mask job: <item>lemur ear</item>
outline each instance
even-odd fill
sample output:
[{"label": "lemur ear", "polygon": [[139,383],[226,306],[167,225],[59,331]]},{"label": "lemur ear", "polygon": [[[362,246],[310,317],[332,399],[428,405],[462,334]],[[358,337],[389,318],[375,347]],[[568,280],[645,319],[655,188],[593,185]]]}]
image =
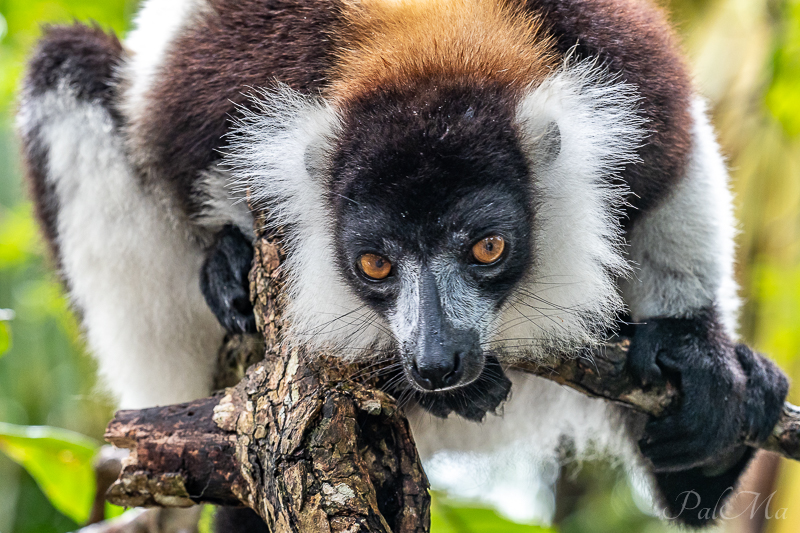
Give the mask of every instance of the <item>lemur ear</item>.
[{"label": "lemur ear", "polygon": [[309,177],[316,179],[326,174],[328,159],[330,148],[328,138],[318,138],[310,141],[306,147],[303,155],[304,165]]},{"label": "lemur ear", "polygon": [[556,160],[561,151],[561,131],[556,121],[552,121],[547,124],[542,133],[532,138],[529,142],[532,149],[532,154],[537,166],[541,168],[547,168]]}]

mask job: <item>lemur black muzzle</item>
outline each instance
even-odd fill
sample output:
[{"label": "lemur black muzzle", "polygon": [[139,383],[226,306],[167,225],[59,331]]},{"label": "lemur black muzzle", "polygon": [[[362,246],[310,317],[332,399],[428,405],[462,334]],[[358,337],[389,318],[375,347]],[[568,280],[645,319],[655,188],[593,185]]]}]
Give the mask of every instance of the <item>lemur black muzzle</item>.
[{"label": "lemur black muzzle", "polygon": [[465,385],[473,381],[480,375],[484,365],[484,356],[480,346],[479,336],[476,331],[456,329],[443,312],[439,294],[434,276],[428,271],[422,274],[420,290],[419,321],[412,352],[405,355],[408,359],[405,367],[410,379],[422,389],[428,391],[445,390]]}]

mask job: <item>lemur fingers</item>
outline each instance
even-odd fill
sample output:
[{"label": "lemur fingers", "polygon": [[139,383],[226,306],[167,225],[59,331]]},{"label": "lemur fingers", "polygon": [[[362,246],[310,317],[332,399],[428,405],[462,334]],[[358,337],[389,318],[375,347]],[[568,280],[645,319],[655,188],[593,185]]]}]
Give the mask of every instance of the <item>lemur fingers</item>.
[{"label": "lemur fingers", "polygon": [[255,317],[250,299],[248,275],[253,261],[253,249],[249,240],[235,225],[226,225],[218,235],[208,254],[201,271],[200,285],[203,296],[220,323],[230,333],[254,333],[256,329]]}]

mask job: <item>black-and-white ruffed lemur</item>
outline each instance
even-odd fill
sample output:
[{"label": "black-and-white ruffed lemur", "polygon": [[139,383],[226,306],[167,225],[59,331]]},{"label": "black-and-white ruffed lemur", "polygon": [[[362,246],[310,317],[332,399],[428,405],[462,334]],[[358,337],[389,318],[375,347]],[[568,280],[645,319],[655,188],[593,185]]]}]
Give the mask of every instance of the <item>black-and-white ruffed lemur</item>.
[{"label": "black-and-white ruffed lemur", "polygon": [[[709,508],[728,495],[755,450],[738,444],[743,433],[754,442],[767,436],[776,421],[789,384],[775,365],[736,342],[737,288],[733,278],[734,225],[725,164],[663,13],[643,0],[146,0],[125,43],[93,26],[50,26],[31,57],[17,118],[38,216],[102,374],[127,409],[186,401],[209,394],[217,350],[225,333],[255,329],[247,290],[253,219],[239,196],[245,188],[287,233],[287,338],[358,358],[387,349],[396,355],[421,407],[411,412],[414,435],[425,458],[443,449],[490,454],[502,448],[553,450],[562,435],[571,435],[578,449],[595,444],[645,464],[666,514],[688,525],[703,525],[711,518],[680,509],[690,490]],[[645,384],[665,374],[680,381],[684,397],[678,412],[647,421],[545,381],[502,371],[502,362],[571,353],[602,342],[626,313],[634,324],[629,367]],[[230,529],[252,514],[220,512],[219,529]],[[503,403],[504,416],[483,416]]]}]

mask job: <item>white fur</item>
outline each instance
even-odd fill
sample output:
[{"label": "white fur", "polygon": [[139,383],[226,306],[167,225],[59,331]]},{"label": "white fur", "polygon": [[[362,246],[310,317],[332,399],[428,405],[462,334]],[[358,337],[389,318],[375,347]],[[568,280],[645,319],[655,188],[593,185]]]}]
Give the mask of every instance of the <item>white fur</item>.
[{"label": "white fur", "polygon": [[255,238],[253,224],[253,216],[246,202],[246,198],[239,194],[234,193],[230,186],[231,180],[230,174],[215,165],[210,168],[201,172],[194,188],[199,192],[204,200],[200,210],[193,218],[193,222],[213,232],[217,231],[227,224],[232,223],[238,227],[245,235]]},{"label": "white fur", "polygon": [[638,266],[635,277],[623,282],[622,287],[634,320],[641,321],[652,317],[687,316],[704,307],[715,306],[720,313],[723,324],[731,338],[736,336],[739,302],[736,283],[734,279],[735,223],[726,167],[705,112],[705,105],[699,98],[692,105],[693,125],[693,149],[685,178],[661,205],[644,215],[630,233],[630,257]]},{"label": "white fur", "polygon": [[125,113],[133,123],[137,123],[147,111],[148,93],[164,61],[168,48],[183,29],[190,25],[198,14],[210,9],[206,0],[146,0],[134,20],[134,27],[125,41],[125,45],[131,57],[124,66],[124,77],[128,82],[121,102]]},{"label": "white fur", "polygon": [[[535,262],[528,279],[521,285],[521,292],[511,299],[498,327],[498,343],[506,348],[529,351],[535,356],[551,347],[565,352],[597,342],[623,304],[616,285],[616,276],[628,275],[629,267],[622,253],[622,231],[618,221],[628,189],[614,178],[624,165],[637,159],[635,151],[644,138],[643,120],[636,115],[637,93],[632,86],[609,80],[602,70],[584,62],[565,66],[539,86],[532,89],[519,105],[518,120],[530,139],[536,207],[533,235]],[[559,127],[561,142],[559,155],[543,168],[534,142],[554,122]]]},{"label": "white fur", "polygon": [[209,392],[218,349],[224,333],[199,291],[199,271],[204,257],[197,244],[189,242],[161,206],[144,192],[126,160],[122,139],[114,132],[111,118],[101,106],[78,101],[63,83],[59,89],[23,103],[19,116],[19,128],[30,135],[39,127],[38,139],[48,150],[48,180],[54,185],[59,204],[57,236],[65,276],[75,305],[82,314],[88,344],[99,361],[100,373],[120,399],[123,408],[138,408],[185,401],[204,396]]},{"label": "white fur", "polygon": [[286,262],[288,303],[284,314],[291,325],[290,336],[313,347],[350,348],[344,355],[355,355],[360,349],[390,341],[385,333],[387,324],[364,305],[349,288],[336,265],[330,212],[326,196],[326,158],[331,140],[340,127],[335,110],[320,98],[305,97],[282,85],[271,91],[264,91],[256,95],[256,111],[241,110],[244,116],[231,135],[230,150],[226,160],[235,177],[237,190],[250,189],[254,202],[268,207],[273,222],[286,227],[287,258]]},{"label": "white fur", "polygon": [[388,317],[391,329],[400,346],[410,342],[414,337],[419,328],[420,323],[424,321],[424,317],[420,316],[421,298],[420,288],[421,282],[419,265],[413,262],[404,262],[398,267],[401,284],[397,304]]},{"label": "white fur", "polygon": [[511,398],[504,404],[502,416],[488,415],[483,423],[474,423],[454,416],[441,420],[419,409],[409,414],[412,431],[433,488],[447,491],[450,496],[483,501],[518,519],[548,521],[553,511],[541,498],[551,494],[551,488],[541,483],[555,482],[558,463],[562,462],[563,438],[569,438],[577,456],[584,459],[613,456],[623,459],[626,464],[636,464],[638,460],[619,409],[608,402],[591,398],[548,380],[510,371],[508,375],[513,383]]}]

